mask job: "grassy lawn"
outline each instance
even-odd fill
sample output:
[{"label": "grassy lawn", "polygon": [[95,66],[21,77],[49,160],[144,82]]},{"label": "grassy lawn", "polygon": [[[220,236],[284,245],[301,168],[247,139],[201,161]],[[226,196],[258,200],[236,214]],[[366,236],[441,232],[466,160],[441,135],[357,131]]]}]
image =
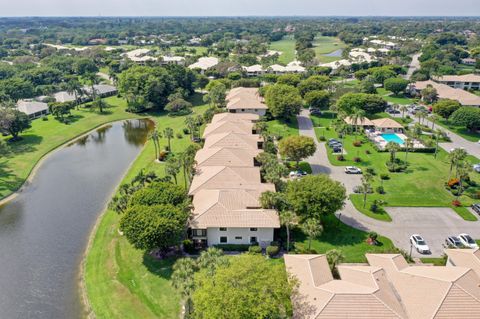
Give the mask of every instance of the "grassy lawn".
[{"label": "grassy lawn", "polygon": [[285,122],[287,121],[279,119],[275,120],[272,120],[267,122],[268,128],[269,133],[272,135],[281,137],[285,137],[293,135],[297,135],[299,134],[298,129],[298,123],[295,117],[289,120],[291,121]]},{"label": "grassy lawn", "polygon": [[[374,200],[380,200],[384,202],[384,206],[418,207],[451,207],[451,203],[454,198],[444,187],[445,182],[449,179],[449,170],[448,155],[445,151],[440,150],[436,159],[433,154],[417,153],[408,153],[408,160],[409,165],[407,171],[400,173],[389,173],[385,163],[389,160],[390,153],[386,152],[377,152],[364,136],[347,135],[344,139],[344,147],[347,153],[344,161],[339,161],[327,146],[329,160],[333,165],[340,166],[356,165],[365,171],[369,167],[374,168],[376,175],[372,184],[374,193],[367,196],[366,208],[363,210],[363,194],[351,194],[352,203],[362,212],[371,217],[379,220],[388,221],[390,218],[386,212],[380,211],[374,214],[368,210]],[[327,139],[339,137],[333,129],[315,127],[317,137],[323,136]],[[464,220],[476,220],[475,216],[464,207],[454,209]],[[475,200],[463,195],[460,200],[464,206],[470,206]],[[382,184],[386,194],[378,194],[375,189]],[[352,145],[356,139],[365,141],[359,148]],[[470,175],[473,180],[480,182],[480,178],[478,174],[471,173]],[[389,179],[383,181],[379,178],[381,174],[389,174]],[[398,152],[396,157],[405,160],[405,152]],[[353,157],[359,157],[362,161],[358,163],[353,161]],[[473,163],[477,160],[471,156],[468,160]],[[325,125],[329,123],[321,122]]]},{"label": "grassy lawn", "polygon": [[469,141],[474,142],[478,142],[480,139],[480,133],[476,132],[473,132],[469,130],[464,127],[455,126],[451,124],[444,119],[440,119],[435,123],[453,132]]},{"label": "grassy lawn", "polygon": [[[169,282],[173,260],[159,261],[132,247],[123,236],[118,235],[119,216],[112,211],[107,210],[100,220],[85,262],[85,278],[88,298],[97,318],[178,318],[180,313],[180,298]],[[154,162],[154,144],[149,140],[140,154],[132,165],[122,183],[130,181],[140,170],[154,171],[160,176],[164,175],[163,165]],[[169,117],[164,113],[159,114],[150,114],[151,118],[156,121],[158,130],[162,131],[165,127],[172,127],[176,133],[181,131],[184,126],[184,117]],[[185,136],[180,139],[176,138],[172,140],[172,149],[174,153],[182,151],[190,144],[189,138]],[[201,103],[201,96],[196,95],[193,101],[195,113],[202,113],[208,106]],[[167,143],[166,139],[160,139],[162,149]]]},{"label": "grassy lawn", "polygon": [[[104,100],[112,106],[105,110],[103,114],[89,109],[72,110],[72,116],[70,124],[65,124],[58,121],[50,114],[47,121],[39,119],[32,121],[32,127],[21,134],[22,140],[10,144],[12,153],[5,157],[0,158],[0,199],[9,195],[13,192],[19,189],[34,167],[42,157],[51,151],[80,135],[89,131],[103,124],[110,122],[140,116],[125,112],[125,102],[117,97],[109,97]],[[1,138],[8,139],[8,137],[0,137]]]},{"label": "grassy lawn", "polygon": [[[325,216],[322,221],[324,231],[321,236],[312,241],[312,248],[321,254],[333,249],[338,249],[342,251],[345,256],[344,262],[351,263],[366,262],[365,254],[368,253],[382,252],[394,248],[393,243],[386,237],[379,236],[378,241],[382,244],[378,246],[373,246],[366,243],[367,233],[348,226],[339,221],[335,216]],[[296,229],[293,233],[292,240],[295,241],[296,248],[308,248],[308,239],[300,230]]]},{"label": "grassy lawn", "polygon": [[412,104],[414,103],[413,99],[406,97],[402,94],[398,96],[394,95],[389,91],[388,91],[383,88],[377,88],[377,93],[383,97],[387,102],[390,102],[395,104],[406,105]]},{"label": "grassy lawn", "polygon": [[269,49],[282,52],[282,53],[279,57],[279,63],[284,64],[286,64],[294,60],[295,60],[295,41],[293,37],[294,36],[288,36],[283,38],[283,39],[279,41],[275,41],[271,43]]},{"label": "grassy lawn", "polygon": [[317,36],[313,43],[313,47],[316,54],[317,59],[322,63],[328,63],[334,61],[340,60],[342,56],[338,57],[330,56],[325,56],[325,54],[328,54],[340,49],[347,47],[345,43],[339,39],[335,37],[321,36]]},{"label": "grassy lawn", "polygon": [[425,264],[432,264],[435,266],[445,266],[446,264],[446,259],[444,258],[420,258],[421,262]]}]

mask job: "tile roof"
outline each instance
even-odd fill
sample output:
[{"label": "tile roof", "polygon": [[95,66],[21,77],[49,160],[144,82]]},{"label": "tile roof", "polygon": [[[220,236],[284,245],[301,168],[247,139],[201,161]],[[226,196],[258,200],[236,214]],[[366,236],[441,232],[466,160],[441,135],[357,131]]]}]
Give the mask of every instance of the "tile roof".
[{"label": "tile roof", "polygon": [[480,75],[474,74],[467,74],[463,75],[447,75],[436,78],[433,80],[440,82],[480,82]]},{"label": "tile roof", "polygon": [[353,120],[348,116],[344,118],[344,120],[347,124],[351,125],[368,126],[374,126],[374,124],[372,121],[365,117],[362,121],[358,120],[357,123],[353,123]]},{"label": "tile roof", "polygon": [[480,106],[480,97],[467,91],[460,89],[456,89],[444,84],[438,83],[430,80],[428,81],[419,81],[412,84],[416,91],[420,91],[424,89],[430,85],[435,88],[440,99],[448,99],[457,100],[461,104],[467,106]]},{"label": "tile roof", "polygon": [[380,119],[376,119],[371,121],[375,127],[384,128],[403,128],[403,126],[401,124],[394,120],[389,118],[384,118]]},{"label": "tile roof", "polygon": [[48,104],[46,103],[28,100],[19,100],[17,103],[17,109],[22,112],[28,115],[29,115],[48,110]]},{"label": "tile roof", "polygon": [[206,70],[218,64],[219,63],[219,59],[215,57],[200,57],[196,63],[191,64],[188,68],[193,69],[198,69]]},{"label": "tile roof", "polygon": [[243,121],[233,122],[228,122],[225,121],[221,122],[217,122],[208,124],[204,131],[203,136],[205,138],[210,135],[222,133],[230,133],[230,132],[246,134],[252,134],[253,129],[254,125],[252,122]]},{"label": "tile roof", "polygon": [[212,119],[211,124],[218,122],[236,122],[255,121],[259,120],[259,115],[252,113],[235,113],[225,112],[223,113],[215,114]]},{"label": "tile roof", "polygon": [[216,148],[221,147],[238,148],[254,150],[258,150],[258,142],[262,142],[262,138],[258,135],[244,134],[232,132],[222,133],[209,135],[204,144],[204,148]]},{"label": "tile roof", "polygon": [[248,150],[237,148],[230,148],[226,147],[224,148],[206,148],[199,150],[196,154],[195,159],[197,168],[204,166],[211,166],[248,167],[254,167],[254,157],[260,153],[260,150]]},{"label": "tile roof", "polygon": [[268,107],[263,103],[263,98],[259,96],[257,88],[250,88],[238,87],[233,89],[228,93],[226,98],[227,102],[226,108],[229,110],[240,109],[267,109]]}]

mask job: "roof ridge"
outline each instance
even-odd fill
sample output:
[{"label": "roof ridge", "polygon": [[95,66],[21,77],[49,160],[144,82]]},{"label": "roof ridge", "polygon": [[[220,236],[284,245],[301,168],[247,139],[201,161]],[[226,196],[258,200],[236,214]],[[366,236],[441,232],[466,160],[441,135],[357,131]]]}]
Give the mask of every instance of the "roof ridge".
[{"label": "roof ridge", "polygon": [[[381,299],[375,295],[375,291],[374,293],[370,294],[375,298],[387,308],[400,319],[404,319],[405,318],[399,315],[401,314],[397,314],[399,313],[393,309]],[[400,301],[398,302],[401,304],[403,304]],[[380,288],[377,290],[380,291]]]}]

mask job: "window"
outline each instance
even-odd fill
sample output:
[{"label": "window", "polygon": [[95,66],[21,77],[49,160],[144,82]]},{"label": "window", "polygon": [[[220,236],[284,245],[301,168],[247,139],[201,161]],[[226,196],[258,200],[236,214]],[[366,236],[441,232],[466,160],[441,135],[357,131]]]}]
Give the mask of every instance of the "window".
[{"label": "window", "polygon": [[207,232],[206,229],[193,229],[193,236],[196,237],[205,237]]},{"label": "window", "polygon": [[241,236],[237,236],[236,235],[235,240],[242,240],[242,237]]},{"label": "window", "polygon": [[250,231],[257,231],[259,229],[255,228],[250,228]]},{"label": "window", "polygon": [[228,238],[226,236],[222,236],[221,238],[220,236],[220,243],[227,243],[228,242]]},{"label": "window", "polygon": [[241,109],[242,112],[245,112],[245,109]]},{"label": "window", "polygon": [[251,244],[256,243],[257,243],[257,237],[250,237],[250,243],[253,243]]},{"label": "window", "polygon": [[227,231],[227,228],[219,228],[219,231]]}]

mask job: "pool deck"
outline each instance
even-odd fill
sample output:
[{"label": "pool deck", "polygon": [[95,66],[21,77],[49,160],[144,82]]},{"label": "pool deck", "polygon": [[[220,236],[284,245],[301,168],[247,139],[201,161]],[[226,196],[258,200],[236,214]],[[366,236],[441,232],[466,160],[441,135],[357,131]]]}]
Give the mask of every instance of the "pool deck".
[{"label": "pool deck", "polygon": [[[388,142],[392,141],[397,143],[398,144],[402,147],[403,147],[404,143],[399,143],[395,140],[387,140],[381,135],[395,135],[400,139],[403,141],[407,140],[408,138],[405,134],[401,133],[388,133],[377,131],[375,132],[367,133],[367,137],[381,149],[384,150]],[[425,148],[425,147],[421,142],[417,140],[413,140],[413,148]]]}]

